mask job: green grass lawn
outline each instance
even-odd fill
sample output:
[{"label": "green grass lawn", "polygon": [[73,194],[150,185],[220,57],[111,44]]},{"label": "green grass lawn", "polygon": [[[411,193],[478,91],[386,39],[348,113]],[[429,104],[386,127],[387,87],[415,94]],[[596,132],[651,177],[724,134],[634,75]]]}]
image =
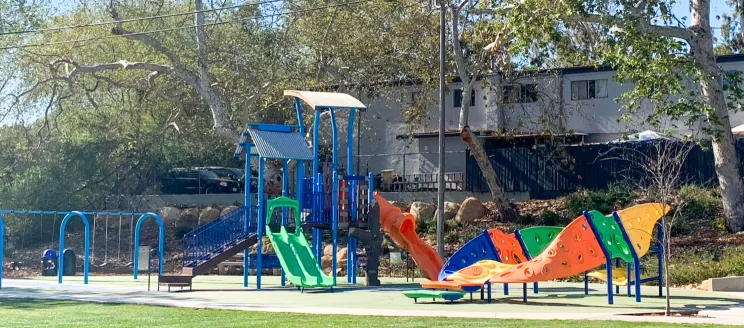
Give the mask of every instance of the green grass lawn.
[{"label": "green grass lawn", "polygon": [[[90,303],[67,301],[16,299],[0,299],[0,327],[151,327],[176,327],[180,328],[193,327],[204,328],[247,327],[429,327],[567,327],[575,328],[590,327],[638,327],[640,323],[634,323],[611,321],[550,321],[438,318],[410,317],[374,317],[335,315],[312,315],[201,309],[174,308],[150,306]],[[656,323],[643,323],[642,327],[708,327],[704,325],[679,325]]]}]

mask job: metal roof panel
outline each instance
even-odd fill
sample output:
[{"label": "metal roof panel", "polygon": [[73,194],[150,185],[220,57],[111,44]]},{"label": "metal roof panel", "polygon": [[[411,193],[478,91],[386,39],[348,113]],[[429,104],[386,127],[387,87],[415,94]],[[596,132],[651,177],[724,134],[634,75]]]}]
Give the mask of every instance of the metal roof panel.
[{"label": "metal roof panel", "polygon": [[280,159],[313,160],[314,156],[301,133],[295,129],[290,132],[277,131],[277,129],[263,130],[251,125],[248,130],[255,149],[261,157],[267,158]]}]

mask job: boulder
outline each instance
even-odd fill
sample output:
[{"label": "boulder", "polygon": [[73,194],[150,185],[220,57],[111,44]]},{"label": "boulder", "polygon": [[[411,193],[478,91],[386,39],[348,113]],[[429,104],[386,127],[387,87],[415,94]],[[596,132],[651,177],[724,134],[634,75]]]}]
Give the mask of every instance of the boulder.
[{"label": "boulder", "polygon": [[323,256],[321,259],[321,266],[323,270],[327,270],[331,268],[332,266],[332,257],[330,256]]},{"label": "boulder", "polygon": [[333,252],[333,245],[329,244],[325,246],[323,250],[323,255],[326,256],[332,256]]},{"label": "boulder", "polygon": [[404,212],[409,212],[410,206],[411,205],[403,202],[394,201],[390,201],[390,204],[400,209]]},{"label": "boulder", "polygon": [[431,219],[434,215],[437,207],[433,204],[421,202],[413,202],[410,207],[410,212],[414,217],[416,221],[423,219]]},{"label": "boulder", "polygon": [[263,239],[262,250],[262,254],[273,254],[274,252],[273,246],[271,242],[270,241],[265,239],[264,241]]},{"label": "boulder", "polygon": [[163,224],[166,225],[171,226],[169,225],[174,225],[180,216],[182,212],[178,209],[174,207],[163,207],[158,211],[158,215],[160,216],[163,221]]},{"label": "boulder", "polygon": [[[450,220],[454,218],[457,214],[460,208],[460,205],[456,203],[452,202],[444,202],[444,219],[446,220]],[[435,213],[434,218],[437,218],[439,214],[438,213],[439,208]]]},{"label": "boulder", "polygon": [[238,208],[237,206],[227,206],[221,211],[220,216],[223,216],[234,210]]},{"label": "boulder", "polygon": [[486,209],[482,203],[478,199],[473,197],[469,197],[463,201],[455,217],[456,221],[466,224],[471,223],[475,221],[484,217],[486,213]]},{"label": "boulder", "polygon": [[338,249],[336,257],[339,262],[343,260],[345,261],[347,258],[348,251],[346,247],[344,247],[339,249]]},{"label": "boulder", "polygon": [[213,207],[207,207],[200,212],[199,217],[199,224],[201,225],[209,222],[220,216],[220,211],[217,209]]},{"label": "boulder", "polygon": [[176,228],[187,228],[191,229],[197,226],[199,219],[199,210],[195,208],[189,208],[182,211],[175,223]]}]

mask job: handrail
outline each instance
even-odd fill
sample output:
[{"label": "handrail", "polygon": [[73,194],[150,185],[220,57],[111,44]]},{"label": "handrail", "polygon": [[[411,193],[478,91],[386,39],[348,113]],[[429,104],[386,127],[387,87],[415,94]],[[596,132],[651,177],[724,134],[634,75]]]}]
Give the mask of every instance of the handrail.
[{"label": "handrail", "polygon": [[243,206],[231,211],[209,223],[202,226],[185,235],[183,239],[183,256],[182,263],[184,267],[195,267],[200,263],[208,260],[218,251],[229,243],[246,237],[250,234],[255,232],[256,227],[253,222],[249,222],[248,230],[245,229],[245,207]]}]

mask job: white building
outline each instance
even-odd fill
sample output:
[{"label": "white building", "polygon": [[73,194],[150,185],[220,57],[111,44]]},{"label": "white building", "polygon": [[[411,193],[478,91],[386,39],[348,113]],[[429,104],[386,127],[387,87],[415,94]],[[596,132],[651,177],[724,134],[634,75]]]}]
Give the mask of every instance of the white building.
[{"label": "white building", "polygon": [[[471,99],[474,103],[470,111],[469,126],[486,138],[496,138],[492,132],[498,130],[498,111],[503,111],[503,128],[510,133],[511,139],[534,143],[537,134],[543,131],[562,132],[571,136],[575,142],[605,142],[619,138],[630,131],[649,129],[644,123],[646,115],[639,114],[637,119],[619,120],[623,112],[616,99],[632,88],[632,84],[616,82],[613,78],[616,72],[610,68],[576,67],[543,72],[532,77],[521,77],[508,81],[499,76],[490,76],[477,83]],[[361,116],[359,134],[360,142],[358,147],[360,172],[379,172],[386,169],[393,169],[399,174],[433,173],[437,171],[438,114],[437,91],[428,95],[427,115],[407,124],[402,114],[423,98],[420,85],[409,83],[387,87],[373,95],[362,95],[361,100],[368,105],[368,112]],[[459,105],[463,100],[460,82],[448,85],[446,100],[446,172],[465,172],[465,145],[460,139],[458,129]],[[721,69],[727,71],[744,71],[744,55],[729,55],[718,58]],[[744,113],[731,113],[731,126],[744,125]],[[490,93],[496,95],[495,106],[487,106]],[[682,134],[690,131],[682,127],[675,131]],[[493,82],[490,87],[486,80]]]}]

